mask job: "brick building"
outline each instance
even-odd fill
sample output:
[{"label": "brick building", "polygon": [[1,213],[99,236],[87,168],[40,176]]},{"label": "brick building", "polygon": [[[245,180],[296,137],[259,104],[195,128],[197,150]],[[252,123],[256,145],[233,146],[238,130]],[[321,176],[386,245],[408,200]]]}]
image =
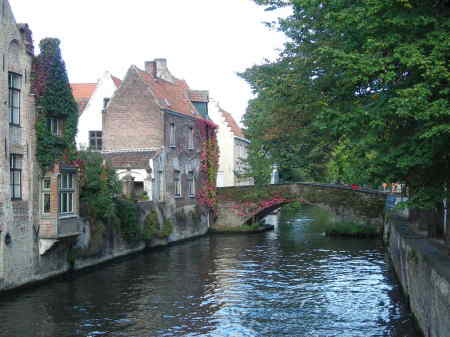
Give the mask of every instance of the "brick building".
[{"label": "brick building", "polygon": [[208,110],[208,91],[192,91],[185,81],[176,78],[170,73],[165,58],[146,62],[144,71],[135,66],[131,66],[121,84],[111,99],[110,103],[103,116],[103,154],[113,165],[122,181],[133,181],[135,193],[161,204],[165,213],[169,217],[180,211],[189,213],[197,206],[196,197],[200,163],[200,136],[196,124],[197,119],[207,118]]}]

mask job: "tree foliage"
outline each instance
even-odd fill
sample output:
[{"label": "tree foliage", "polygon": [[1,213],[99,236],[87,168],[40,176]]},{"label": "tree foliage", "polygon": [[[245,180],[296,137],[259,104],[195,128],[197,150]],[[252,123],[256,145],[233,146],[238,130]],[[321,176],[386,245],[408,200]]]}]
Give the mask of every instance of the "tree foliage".
[{"label": "tree foliage", "polygon": [[284,160],[283,156],[299,167],[303,167],[311,173],[320,172],[320,179],[331,179],[347,182],[365,182],[371,184],[383,182],[402,182],[408,185],[418,204],[425,205],[442,199],[449,185],[450,169],[448,145],[450,141],[450,115],[449,102],[450,8],[445,0],[293,0],[289,1],[271,0],[254,0],[271,10],[288,5],[292,7],[292,15],[279,20],[277,27],[286,34],[289,40],[277,61],[248,69],[243,75],[258,96],[251,103],[245,119],[249,134],[255,137],[254,153],[263,149],[276,161]]},{"label": "tree foliage", "polygon": [[[37,119],[36,123],[37,147],[37,158],[40,165],[43,170],[48,170],[57,160],[74,160],[76,151],[75,144],[75,136],[77,131],[78,115],[78,108],[72,94],[64,62],[61,55],[60,44],[59,39],[47,38],[40,41],[40,54],[34,59],[32,76],[33,82],[33,92],[36,96],[36,101]],[[55,118],[61,120],[62,129],[60,135],[53,135],[49,127],[49,118]]]}]

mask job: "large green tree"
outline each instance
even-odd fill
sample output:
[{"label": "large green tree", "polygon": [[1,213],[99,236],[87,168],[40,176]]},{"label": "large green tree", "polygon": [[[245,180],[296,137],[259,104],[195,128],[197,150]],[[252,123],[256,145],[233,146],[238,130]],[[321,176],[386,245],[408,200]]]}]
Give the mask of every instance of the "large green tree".
[{"label": "large green tree", "polygon": [[[256,137],[259,148],[271,148],[270,155],[276,157],[275,151],[289,153],[309,168],[319,165],[320,169],[338,180],[353,180],[364,183],[401,182],[408,184],[415,203],[429,207],[446,196],[450,179],[450,161],[448,147],[450,143],[450,112],[449,105],[450,7],[448,1],[430,0],[254,0],[270,10],[285,6],[292,6],[292,15],[278,21],[278,28],[290,38],[278,61],[249,69],[242,75],[250,83],[257,96],[251,103],[245,119],[249,134]],[[288,143],[271,144],[287,138]],[[292,150],[286,144],[299,147]],[[314,153],[322,159],[317,162]],[[269,141],[266,135],[272,135]]]}]

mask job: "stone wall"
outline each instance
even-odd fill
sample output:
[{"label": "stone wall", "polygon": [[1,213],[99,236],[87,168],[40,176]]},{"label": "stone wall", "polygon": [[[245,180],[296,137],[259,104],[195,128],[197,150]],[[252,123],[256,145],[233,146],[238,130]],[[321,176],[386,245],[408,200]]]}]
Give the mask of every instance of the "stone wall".
[{"label": "stone wall", "polygon": [[[35,119],[34,98],[30,93],[31,85],[30,76],[33,51],[31,32],[27,25],[17,24],[7,0],[0,0],[0,103],[0,149],[0,221],[0,288],[10,285],[24,282],[34,274],[35,259],[37,248],[37,238],[34,217],[35,213],[34,196],[35,163],[33,159],[35,151],[34,124]],[[14,126],[10,126],[9,119],[10,114],[8,102],[8,76],[10,72],[19,75],[21,79],[20,88],[20,121]],[[21,176],[21,198],[12,202],[10,187],[10,159],[12,153],[22,157]]]},{"label": "stone wall", "polygon": [[447,254],[446,250],[421,236],[410,231],[408,223],[398,220],[387,222],[385,232],[385,239],[388,245],[391,260],[410,305],[411,310],[415,316],[419,325],[423,332],[425,337],[450,337],[450,258]]},{"label": "stone wall", "polygon": [[[17,255],[15,260],[9,260],[9,264],[16,263],[15,268],[16,278],[9,278],[9,283],[0,279],[0,291],[12,289],[37,282],[74,270],[78,270],[96,265],[123,256],[142,251],[149,248],[166,245],[206,234],[208,230],[208,219],[196,205],[187,205],[178,207],[174,213],[167,213],[163,204],[156,206],[157,213],[161,216],[161,221],[169,220],[174,228],[167,238],[155,238],[148,241],[141,240],[129,242],[123,239],[119,231],[114,224],[90,223],[86,219],[82,219],[81,234],[77,237],[73,236],[51,241],[51,247],[44,254],[40,255],[38,249],[34,249],[34,253],[31,257],[27,254]],[[147,215],[155,209],[152,202],[143,202],[138,204],[139,210],[139,224],[142,226]],[[37,234],[35,232],[33,241],[37,242]],[[25,237],[18,237],[17,239],[31,240]],[[17,245],[18,240],[11,243]],[[26,231],[24,235],[28,235]],[[17,260],[19,256],[21,260]]]}]

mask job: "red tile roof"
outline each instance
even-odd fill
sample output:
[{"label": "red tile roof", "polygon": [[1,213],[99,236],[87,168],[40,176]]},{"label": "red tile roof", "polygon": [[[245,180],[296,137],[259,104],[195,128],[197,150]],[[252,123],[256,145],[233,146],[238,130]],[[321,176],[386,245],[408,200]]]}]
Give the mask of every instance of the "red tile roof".
[{"label": "red tile roof", "polygon": [[231,114],[219,107],[219,110],[222,114],[227,124],[230,128],[233,134],[238,137],[245,138],[245,135],[244,135],[242,130],[237,123]]},{"label": "red tile roof", "polygon": [[167,109],[196,118],[201,118],[200,114],[196,110],[189,97],[189,88],[187,84],[184,80],[175,79],[174,83],[173,83],[157,78],[150,74],[136,67],[137,72],[155,95],[163,109]]},{"label": "red tile roof", "polygon": [[79,106],[79,110],[80,114],[82,113],[84,109],[90,98],[95,90],[97,83],[72,83],[70,85],[72,89],[73,97],[74,95],[75,100]]},{"label": "red tile roof", "polygon": [[[75,100],[79,106],[79,110],[80,114],[83,112],[90,98],[97,87],[97,83],[72,83],[70,85],[72,89],[73,97],[74,95]],[[112,75],[111,74],[111,78],[117,88],[119,88],[122,81],[118,78]]]},{"label": "red tile roof", "polygon": [[111,77],[117,89],[118,88],[119,88],[122,82],[120,79],[112,75],[111,76]]}]

